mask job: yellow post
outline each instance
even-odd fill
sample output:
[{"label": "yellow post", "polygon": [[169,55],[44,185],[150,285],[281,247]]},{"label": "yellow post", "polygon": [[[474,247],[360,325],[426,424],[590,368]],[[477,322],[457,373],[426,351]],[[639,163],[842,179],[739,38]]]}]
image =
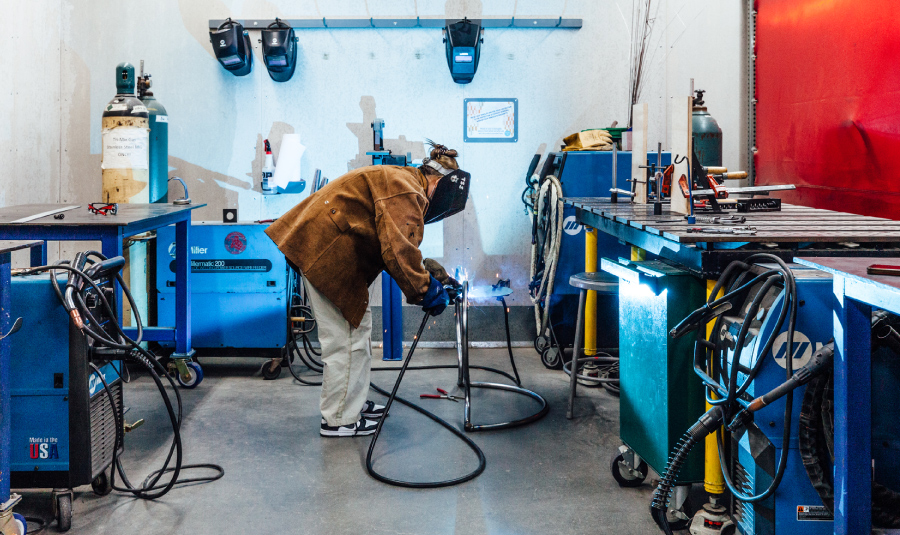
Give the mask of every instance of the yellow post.
[{"label": "yellow post", "polygon": [[[719,461],[717,439],[719,431],[707,436],[705,440],[705,470],[704,487],[707,492],[711,494],[722,495],[725,490],[725,484]],[[709,298],[712,292],[716,282],[715,280],[707,280],[707,297]],[[707,339],[711,334],[714,322],[707,323]],[[713,407],[708,403],[706,403],[706,411]]]},{"label": "yellow post", "polygon": [[[597,333],[597,297],[595,291],[587,291],[585,304],[584,319],[585,324],[584,327],[585,332],[584,339],[584,356],[592,356],[596,354],[597,342],[596,331]],[[598,272],[597,230],[590,227],[585,226],[585,272]]]},{"label": "yellow post", "polygon": [[631,254],[630,261],[646,261],[646,251],[641,248],[632,245],[631,250]]}]

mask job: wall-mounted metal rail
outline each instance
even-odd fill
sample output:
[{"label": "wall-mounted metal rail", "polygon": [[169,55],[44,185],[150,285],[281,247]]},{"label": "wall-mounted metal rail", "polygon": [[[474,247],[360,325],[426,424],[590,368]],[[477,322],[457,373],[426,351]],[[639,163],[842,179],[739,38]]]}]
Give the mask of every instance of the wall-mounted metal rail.
[{"label": "wall-mounted metal rail", "polygon": [[[374,28],[378,29],[389,28],[443,28],[449,23],[455,22],[461,19],[429,18],[418,17],[412,18],[329,18],[286,19],[280,19],[296,30],[305,29],[351,29]],[[581,29],[583,19],[565,18],[523,18],[512,17],[501,18],[471,19],[475,22],[480,22],[483,28],[536,29]],[[266,28],[274,19],[234,19],[247,30]],[[210,19],[209,24],[209,29],[216,29],[226,21],[222,19]]]}]

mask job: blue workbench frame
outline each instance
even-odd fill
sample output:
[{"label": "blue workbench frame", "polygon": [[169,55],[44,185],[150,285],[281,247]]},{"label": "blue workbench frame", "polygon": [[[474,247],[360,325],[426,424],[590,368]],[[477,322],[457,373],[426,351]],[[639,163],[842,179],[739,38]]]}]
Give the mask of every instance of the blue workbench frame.
[{"label": "blue workbench frame", "polygon": [[[871,448],[871,314],[874,307],[900,315],[900,288],[885,284],[860,275],[843,271],[832,266],[834,259],[794,258],[795,262],[828,272],[833,274],[835,355],[834,360],[834,449],[835,458],[834,489],[835,508],[834,534],[852,535],[871,532],[871,487],[872,483]],[[863,263],[873,263],[879,259],[853,259]]]},{"label": "blue workbench frame", "polygon": [[[176,348],[172,358],[190,358],[194,352],[191,343],[191,311],[189,230],[192,210],[206,205],[192,205],[178,211],[157,215],[123,225],[91,224],[68,225],[60,224],[39,225],[35,224],[0,224],[0,240],[38,240],[45,243],[31,250],[31,266],[45,265],[47,261],[46,241],[101,241],[101,253],[108,257],[121,256],[124,250],[123,243],[126,238],[170,225],[176,225],[176,325],[172,327],[145,327],[143,341],[174,341]],[[136,328],[124,328],[129,337],[136,337]],[[118,288],[118,302],[121,302],[121,288]],[[122,310],[119,306],[119,319],[122,320]]]},{"label": "blue workbench frame", "polygon": [[[0,342],[0,507],[10,501],[10,459],[11,437],[11,420],[10,371],[11,367],[10,340],[3,338]],[[0,249],[0,336],[7,335],[13,324],[11,306],[11,252],[22,249],[31,248],[33,259],[45,246],[40,242],[34,242]]]}]

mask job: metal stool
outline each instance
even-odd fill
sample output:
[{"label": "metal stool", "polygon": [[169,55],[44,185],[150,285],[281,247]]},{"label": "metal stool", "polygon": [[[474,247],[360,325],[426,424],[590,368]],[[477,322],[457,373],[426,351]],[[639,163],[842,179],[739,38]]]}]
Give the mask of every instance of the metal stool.
[{"label": "metal stool", "polygon": [[600,383],[617,381],[617,379],[592,377],[578,374],[578,363],[593,362],[603,364],[614,364],[618,362],[618,357],[604,357],[592,356],[581,357],[584,331],[584,311],[587,291],[594,291],[600,294],[618,294],[619,277],[603,272],[584,272],[571,276],[569,285],[580,289],[576,328],[572,358],[568,365],[571,370],[566,370],[566,364],[563,365],[563,370],[570,375],[570,390],[568,407],[566,417],[572,419],[577,380],[580,378],[592,382]]}]

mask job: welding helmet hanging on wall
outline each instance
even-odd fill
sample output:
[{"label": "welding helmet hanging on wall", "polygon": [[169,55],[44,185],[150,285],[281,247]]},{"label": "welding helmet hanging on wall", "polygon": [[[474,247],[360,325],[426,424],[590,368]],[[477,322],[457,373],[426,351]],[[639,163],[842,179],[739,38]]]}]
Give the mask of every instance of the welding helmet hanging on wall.
[{"label": "welding helmet hanging on wall", "polygon": [[249,38],[249,33],[245,31],[242,25],[229,18],[214,31],[209,32],[213,50],[217,59],[224,68],[236,76],[244,76],[250,73],[252,66],[252,51]]},{"label": "welding helmet hanging on wall", "polygon": [[462,211],[466,207],[471,179],[471,174],[459,169],[455,170],[446,168],[436,161],[429,158],[425,158],[422,165],[437,171],[442,177],[438,182],[430,199],[424,218],[424,224],[436,222]]},{"label": "welding helmet hanging on wall", "polygon": [[446,56],[451,75],[454,81],[459,84],[469,84],[473,79],[477,68],[480,55],[480,46],[483,41],[483,30],[480,24],[480,20],[475,22],[465,19],[454,23],[450,23],[443,29]]},{"label": "welding helmet hanging on wall", "polygon": [[266,28],[262,30],[262,38],[263,58],[270,76],[274,81],[283,82],[289,81],[294,72],[296,64],[296,39],[294,30],[286,23],[278,18]]}]

